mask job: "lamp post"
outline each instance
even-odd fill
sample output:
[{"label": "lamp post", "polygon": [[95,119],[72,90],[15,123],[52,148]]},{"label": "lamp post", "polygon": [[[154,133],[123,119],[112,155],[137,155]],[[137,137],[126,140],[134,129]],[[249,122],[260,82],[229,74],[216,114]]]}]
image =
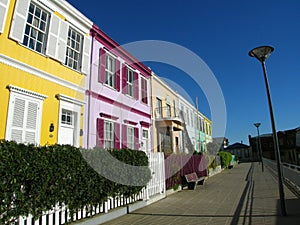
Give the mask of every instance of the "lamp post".
[{"label": "lamp post", "polygon": [[273,113],[272,103],[271,98],[269,86],[267,74],[265,63],[266,60],[274,50],[274,48],[270,46],[260,46],[262,47],[257,47],[249,51],[249,56],[254,57],[260,61],[262,66],[264,77],[267,95],[269,107],[271,121],[273,137],[274,145],[274,149],[276,157],[277,166],[278,180],[279,190],[281,209],[281,213],[283,216],[287,216],[284,196],[282,172],[280,155],[278,139],[275,125],[275,121]]},{"label": "lamp post", "polygon": [[260,157],[262,168],[262,172],[264,172],[264,167],[262,158],[263,158],[261,146],[260,140],[259,127],[261,124],[262,123],[254,123],[254,125],[257,129],[258,136],[257,137],[257,150],[259,151]]}]

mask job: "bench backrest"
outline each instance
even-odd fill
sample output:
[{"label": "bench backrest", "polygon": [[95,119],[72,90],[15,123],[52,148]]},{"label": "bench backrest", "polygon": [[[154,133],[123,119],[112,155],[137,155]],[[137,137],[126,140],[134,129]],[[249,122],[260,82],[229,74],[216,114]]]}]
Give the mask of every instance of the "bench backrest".
[{"label": "bench backrest", "polygon": [[197,180],[198,178],[197,174],[194,172],[193,173],[187,174],[186,173],[185,177],[187,181],[188,182]]}]

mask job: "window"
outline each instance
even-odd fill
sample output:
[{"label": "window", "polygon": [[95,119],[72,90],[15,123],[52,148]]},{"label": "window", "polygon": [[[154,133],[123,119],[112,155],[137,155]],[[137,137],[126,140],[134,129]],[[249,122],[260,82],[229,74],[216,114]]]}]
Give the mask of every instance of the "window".
[{"label": "window", "polygon": [[108,54],[106,54],[106,65],[105,72],[106,70],[105,74],[106,76],[105,83],[114,88],[115,88],[115,62],[116,64],[115,58],[114,58]]},{"label": "window", "polygon": [[80,70],[81,60],[82,44],[83,40],[83,36],[73,29],[71,28],[69,28],[68,32],[67,47],[66,54],[65,65],[76,70]]},{"label": "window", "polygon": [[63,109],[62,111],[61,118],[61,123],[67,125],[72,125],[70,126],[74,125],[74,116],[72,111],[67,110]]},{"label": "window", "polygon": [[157,116],[159,119],[162,115],[162,103],[161,99],[157,98]]},{"label": "window", "polygon": [[142,146],[145,151],[150,151],[149,142],[149,131],[145,129],[143,129],[142,132],[142,140],[143,146]]},{"label": "window", "polygon": [[171,117],[171,108],[170,104],[166,104],[166,108],[167,112],[165,113],[167,113],[167,117]]},{"label": "window", "polygon": [[134,97],[134,72],[132,70],[128,69],[127,72],[127,94],[130,96]]},{"label": "window", "polygon": [[23,45],[24,45],[40,53],[45,53],[47,37],[47,32],[49,20],[49,14],[41,8],[34,4],[30,3],[30,5],[26,23],[24,36],[23,41]]},{"label": "window", "polygon": [[114,127],[113,122],[109,121],[106,121],[105,119],[104,124],[104,148],[110,149],[114,148]]},{"label": "window", "polygon": [[141,80],[141,92],[142,102],[146,104],[148,104],[148,100],[147,95],[148,95],[147,91],[148,93],[147,88],[147,81],[146,79],[142,77]]},{"label": "window", "polygon": [[128,125],[127,132],[127,147],[130,149],[135,149],[134,138],[135,140],[134,132],[134,128],[129,126]]}]

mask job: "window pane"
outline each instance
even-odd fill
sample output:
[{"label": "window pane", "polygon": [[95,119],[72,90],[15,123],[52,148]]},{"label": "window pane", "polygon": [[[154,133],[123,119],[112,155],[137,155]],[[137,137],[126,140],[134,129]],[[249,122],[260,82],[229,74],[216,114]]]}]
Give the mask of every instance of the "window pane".
[{"label": "window pane", "polygon": [[23,39],[23,45],[24,45],[32,49],[41,53],[45,50],[45,47],[46,43],[43,38],[46,34],[47,27],[49,23],[49,14],[41,8],[32,3],[31,2],[27,18],[25,33]]}]

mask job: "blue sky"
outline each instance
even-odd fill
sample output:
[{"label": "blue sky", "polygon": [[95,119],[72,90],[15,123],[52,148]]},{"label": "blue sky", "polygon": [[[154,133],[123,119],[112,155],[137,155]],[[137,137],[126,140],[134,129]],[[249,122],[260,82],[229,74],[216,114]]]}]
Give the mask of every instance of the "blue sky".
[{"label": "blue sky", "polygon": [[[260,128],[261,134],[271,133],[271,128],[269,112],[261,65],[257,60],[248,56],[248,51],[255,47],[263,45],[271,45],[276,49],[266,62],[277,130],[291,129],[300,126],[299,118],[300,106],[299,100],[300,94],[300,59],[299,55],[300,51],[300,0],[283,0],[270,1],[212,0],[208,1],[198,0],[162,0],[143,1],[137,0],[127,1],[67,0],[90,19],[119,44],[125,44],[131,42],[145,40],[160,40],[175,43],[189,49],[200,57],[209,66],[219,83],[223,92],[227,111],[226,136],[231,144],[242,141],[248,144],[248,133],[254,136],[258,133],[252,123],[258,122],[262,124]],[[155,73],[178,84],[188,93],[193,101],[198,95],[199,103],[199,110],[210,118],[211,112],[206,97],[202,91],[187,74],[171,66],[159,63],[149,62],[143,62],[153,69]]]}]

